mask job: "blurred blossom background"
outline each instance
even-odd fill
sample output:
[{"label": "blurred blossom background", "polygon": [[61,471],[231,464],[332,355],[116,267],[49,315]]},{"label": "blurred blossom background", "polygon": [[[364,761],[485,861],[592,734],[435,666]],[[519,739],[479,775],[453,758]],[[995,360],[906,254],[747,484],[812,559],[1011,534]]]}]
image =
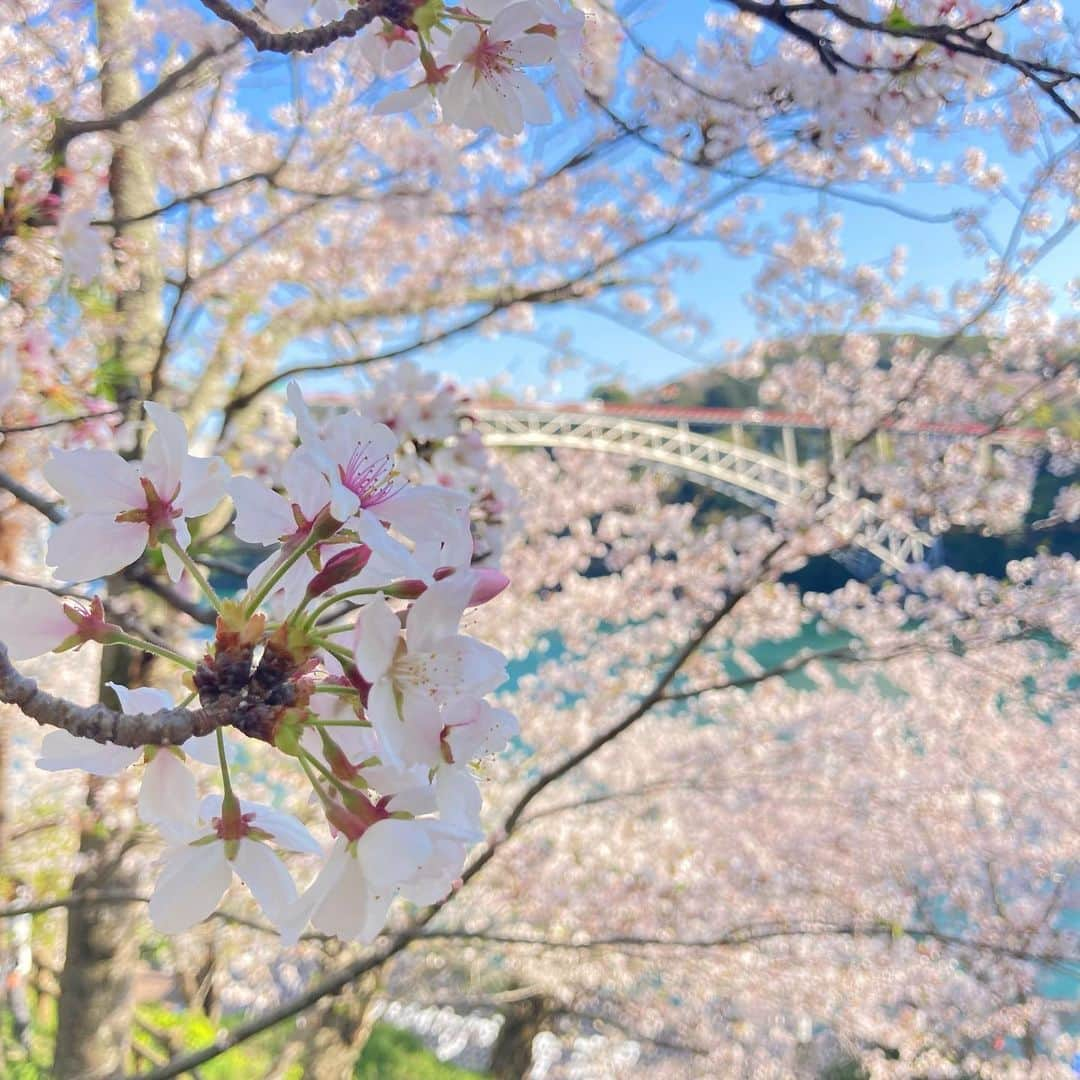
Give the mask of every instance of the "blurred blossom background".
[{"label": "blurred blossom background", "polygon": [[[144,400],[176,410],[196,452],[278,488],[297,435],[284,388],[296,378],[320,423],[356,409],[398,437],[396,478],[466,492],[475,568],[501,569],[510,587],[465,615],[464,629],[508,656],[508,678],[491,699],[520,725],[506,750],[476,764],[484,832],[450,894],[431,908],[399,899],[375,942],[346,941],[313,930],[285,944],[238,885],[209,919],[178,935],[159,934],[146,915],[164,844],[137,816],[137,768],[107,777],[37,768],[43,732],[14,705],[0,706],[0,1077],[405,1080],[636,1078],[1066,1078],[1080,1074],[1080,370],[1078,5],[1071,0],[766,4],[704,0],[531,0],[527,23],[560,46],[531,72],[520,128],[505,96],[455,105],[408,32],[385,20],[309,52],[267,51],[209,0],[0,0],[0,581],[95,597],[194,658],[213,638],[190,574],[169,586],[159,551],[108,579],[72,587],[49,576],[45,547],[60,512],[41,468],[56,449],[109,448],[139,457]],[[18,665],[54,695],[116,706],[105,681],[189,693],[151,654],[90,644]],[[240,538],[229,502],[193,521],[191,555],[222,598],[238,594],[267,551]],[[312,823],[320,808],[275,747],[235,735],[245,797]],[[341,20],[347,5],[245,7],[266,34]],[[513,6],[484,2],[461,9],[480,28]]]}]

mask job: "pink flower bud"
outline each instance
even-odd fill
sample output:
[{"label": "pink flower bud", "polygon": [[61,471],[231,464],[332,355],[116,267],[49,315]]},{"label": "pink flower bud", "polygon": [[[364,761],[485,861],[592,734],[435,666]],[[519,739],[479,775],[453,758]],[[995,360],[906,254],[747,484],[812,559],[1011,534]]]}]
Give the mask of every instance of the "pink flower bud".
[{"label": "pink flower bud", "polygon": [[351,579],[364,569],[373,553],[367,545],[361,544],[344,550],[329,559],[323,568],[312,579],[307,588],[307,598],[313,598],[321,595],[333,587]]},{"label": "pink flower bud", "polygon": [[392,583],[384,591],[386,595],[399,599],[412,600],[416,599],[426,591],[428,585],[420,579],[402,579]]},{"label": "pink flower bud", "polygon": [[[500,594],[509,585],[509,578],[499,570],[493,568],[481,567],[470,570],[476,580],[468,602],[469,607],[482,605]],[[454,573],[454,569],[447,567],[436,570],[434,574],[435,580],[442,580]]]},{"label": "pink flower bud", "polygon": [[53,223],[58,219],[61,203],[60,197],[53,193],[49,193],[38,202],[37,209],[38,214],[44,222]]},{"label": "pink flower bud", "polygon": [[[489,601],[502,592],[509,583],[509,578],[500,571],[490,568],[472,568],[469,572],[474,575],[475,583],[467,604],[468,607],[478,606]],[[398,599],[415,600],[427,590],[427,584],[419,579],[403,579],[393,583],[383,591],[387,595]],[[436,581],[443,580],[456,572],[454,567],[443,567],[436,570],[433,575]]]}]

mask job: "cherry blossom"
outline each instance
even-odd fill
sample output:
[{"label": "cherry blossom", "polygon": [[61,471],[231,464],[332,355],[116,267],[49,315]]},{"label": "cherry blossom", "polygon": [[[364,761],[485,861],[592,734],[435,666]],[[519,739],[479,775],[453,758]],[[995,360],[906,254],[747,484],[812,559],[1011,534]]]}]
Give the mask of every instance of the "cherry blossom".
[{"label": "cherry blossom", "polygon": [[45,477],[64,498],[74,517],[56,527],[50,539],[47,558],[61,580],[85,580],[113,574],[136,561],[147,547],[161,546],[171,578],[178,581],[185,567],[181,553],[191,541],[186,518],[203,515],[215,507],[224,495],[227,480],[224,464],[219,458],[199,458],[188,455],[188,435],[179,417],[153,402],[146,402],[146,412],[156,426],[141,463],[128,462],[112,451],[90,449],[58,450],[42,469]]},{"label": "cherry blossom", "polygon": [[[384,924],[389,907],[398,892],[418,903],[432,902],[449,890],[463,858],[463,844],[436,822],[423,819],[406,821],[378,815],[375,807],[370,808],[377,819],[366,824],[356,815],[355,835],[342,831],[317,878],[284,918],[283,940],[294,942],[309,920],[316,928],[348,940],[372,941]],[[346,828],[345,814],[338,819]]]},{"label": "cherry blossom", "polygon": [[271,841],[286,850],[319,854],[321,847],[299,821],[271,808],[247,802],[223,801],[220,797],[208,796],[199,808],[199,817],[210,824],[189,821],[190,834],[185,843],[173,847],[167,855],[148,909],[157,928],[174,934],[204,919],[213,912],[235,875],[243,880],[270,920],[279,921],[297,896],[289,870],[267,841]]},{"label": "cherry blossom", "polygon": [[475,586],[470,572],[462,571],[433,584],[412,604],[406,617],[404,639],[399,618],[382,597],[363,606],[357,616],[353,650],[358,670],[371,685],[367,706],[370,719],[382,739],[391,764],[424,762],[424,730],[439,722],[434,710],[438,702],[461,693],[482,694],[497,687],[505,677],[504,659],[499,652],[458,631],[458,625]]},{"label": "cherry blossom", "polygon": [[72,599],[62,599],[43,589],[17,584],[0,585],[0,638],[14,659],[26,659],[54,651],[66,651],[88,641],[106,641],[120,629],[107,622],[101,600],[95,598],[88,602]]},{"label": "cherry blossom", "polygon": [[533,0],[522,0],[508,5],[480,0],[473,5],[481,16],[491,18],[490,27],[465,22],[455,30],[446,49],[447,58],[458,66],[442,87],[439,98],[445,117],[452,123],[471,128],[490,126],[503,135],[517,135],[527,124],[545,124],[551,119],[550,107],[540,88],[524,74],[523,68],[548,64],[556,57],[554,35],[532,29],[545,22],[543,9]]},{"label": "cherry blossom", "polygon": [[[385,425],[375,424],[353,411],[331,418],[320,430],[295,383],[289,386],[289,400],[300,435],[299,457],[309,470],[322,476],[322,483],[314,489],[324,493],[326,510],[335,521],[351,524],[361,541],[371,547],[376,558],[384,560],[396,576],[425,577],[436,567],[430,565],[433,558],[439,566],[459,566],[471,561],[472,543],[468,525],[468,498],[458,492],[434,486],[410,484],[399,478],[393,461],[399,440]],[[391,537],[382,522],[394,527],[418,544],[422,539],[429,554],[429,569],[425,568],[404,545]]]}]

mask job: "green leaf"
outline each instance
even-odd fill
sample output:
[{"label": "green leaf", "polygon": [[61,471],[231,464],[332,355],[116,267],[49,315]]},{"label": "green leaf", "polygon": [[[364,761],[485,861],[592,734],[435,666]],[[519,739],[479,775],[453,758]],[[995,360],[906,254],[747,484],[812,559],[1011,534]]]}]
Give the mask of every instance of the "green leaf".
[{"label": "green leaf", "polygon": [[906,15],[899,5],[894,5],[888,14],[884,21],[884,26],[891,30],[903,31],[911,29],[916,26]]}]

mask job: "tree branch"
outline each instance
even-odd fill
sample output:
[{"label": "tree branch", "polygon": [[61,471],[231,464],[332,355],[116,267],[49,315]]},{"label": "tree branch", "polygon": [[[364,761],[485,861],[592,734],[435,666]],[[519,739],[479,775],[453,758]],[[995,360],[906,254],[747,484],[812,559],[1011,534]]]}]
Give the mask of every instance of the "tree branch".
[{"label": "tree branch", "polygon": [[1058,965],[1080,965],[1080,955],[1035,952],[995,942],[967,938],[926,927],[898,925],[884,919],[866,922],[834,923],[819,921],[749,924],[712,937],[688,939],[623,935],[581,941],[531,937],[497,932],[454,930],[428,932],[421,935],[423,940],[452,940],[488,942],[499,945],[515,945],[574,950],[602,949],[651,948],[702,950],[744,946],[771,939],[806,936],[828,936],[910,938],[917,941],[932,940],[951,947],[991,953],[1025,961]]},{"label": "tree branch", "polygon": [[392,17],[401,13],[403,6],[399,0],[361,0],[340,19],[312,29],[277,33],[267,29],[251,15],[240,11],[224,0],[201,0],[204,7],[239,30],[259,51],[270,51],[284,54],[314,52],[338,40],[355,36],[378,16]]},{"label": "tree branch", "polygon": [[0,701],[17,706],[23,714],[42,725],[62,729],[76,736],[132,748],[150,745],[179,745],[194,736],[205,735],[230,722],[230,709],[215,705],[213,710],[164,709],[150,714],[125,714],[101,704],[80,706],[42,691],[34,680],[21,674],[11,663],[5,646],[0,642]]},{"label": "tree branch", "polygon": [[1032,83],[1042,92],[1075,124],[1080,124],[1080,115],[1060,93],[1059,86],[1080,81],[1080,73],[1053,65],[1044,60],[1030,61],[1000,50],[989,44],[989,33],[977,33],[989,22],[995,22],[1016,10],[1018,4],[997,16],[959,27],[946,24],[915,24],[904,18],[893,21],[877,21],[865,18],[834,0],[799,0],[789,3],[778,0],[725,0],[740,11],[757,16],[786,34],[809,45],[829,72],[835,75],[841,67],[856,72],[876,71],[898,74],[912,69],[918,61],[918,50],[900,64],[889,66],[865,64],[852,61],[842,54],[827,35],[802,24],[794,16],[805,13],[826,15],[851,28],[895,39],[934,44],[950,53],[959,53],[1013,70]]},{"label": "tree branch", "polygon": [[154,105],[182,88],[186,80],[195,75],[205,63],[234,49],[240,43],[239,38],[221,49],[208,47],[195,54],[191,59],[165,77],[142,98],[111,116],[81,120],[57,119],[50,148],[55,155],[62,155],[67,146],[74,138],[87,133],[116,130],[125,124],[139,119],[147,113]]},{"label": "tree branch", "polygon": [[6,436],[11,434],[43,430],[67,424],[75,424],[122,414],[124,409],[118,408],[112,408],[97,412],[56,418],[29,424],[0,427],[0,435]]}]

